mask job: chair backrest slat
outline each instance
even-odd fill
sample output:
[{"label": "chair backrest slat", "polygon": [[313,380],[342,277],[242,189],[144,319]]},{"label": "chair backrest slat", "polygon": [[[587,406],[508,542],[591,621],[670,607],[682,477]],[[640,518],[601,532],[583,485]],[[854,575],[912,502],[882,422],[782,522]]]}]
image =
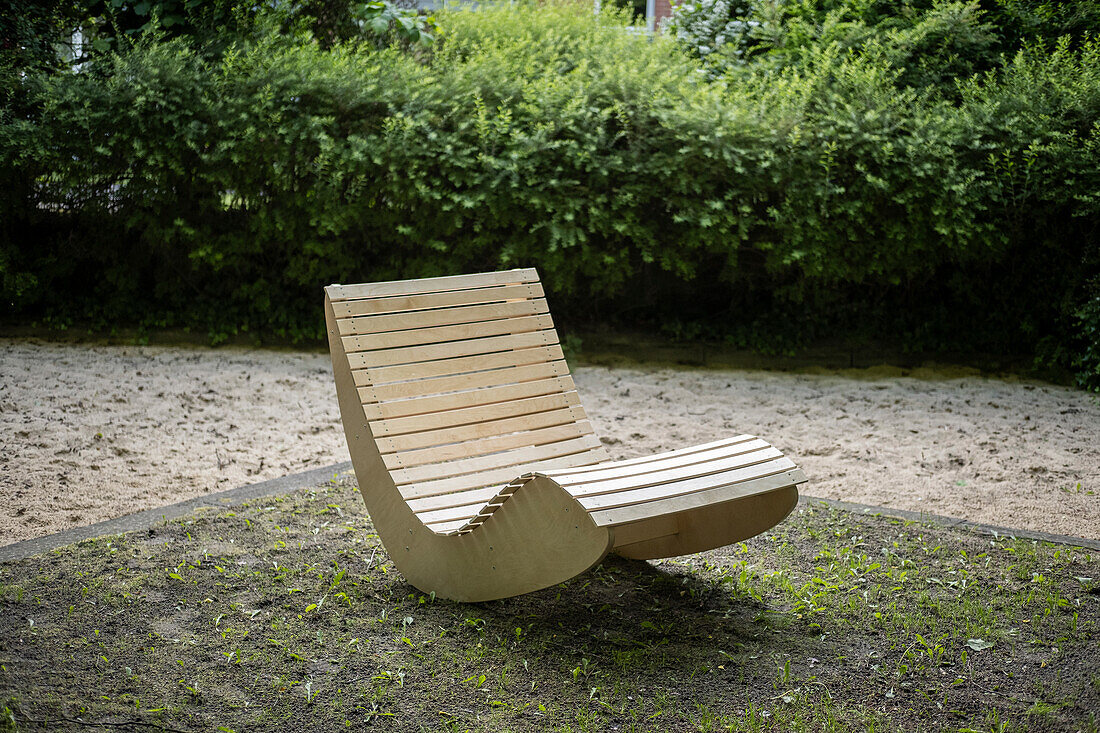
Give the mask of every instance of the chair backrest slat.
[{"label": "chair backrest slat", "polygon": [[398,365],[441,360],[457,357],[487,354],[503,351],[545,346],[558,343],[556,333],[551,329],[539,331],[408,347],[373,351],[358,352],[347,354],[352,370],[373,367]]},{"label": "chair backrest slat", "polygon": [[436,445],[421,449],[404,451],[396,455],[383,456],[389,468],[404,468],[490,454],[530,445],[538,445],[568,440],[576,437],[577,431],[590,429],[590,425],[579,423],[569,423],[503,435],[497,435],[476,440]]},{"label": "chair backrest slat", "polygon": [[379,384],[358,388],[363,403],[394,399],[417,398],[425,394],[432,395],[482,387],[559,377],[568,374],[568,369],[563,360],[552,361],[498,369],[492,369],[420,380]]},{"label": "chair backrest slat", "polygon": [[471,290],[366,298],[333,302],[334,313],[339,320],[350,317],[397,312],[424,310],[436,308],[450,308],[461,305],[518,300],[527,300],[545,297],[541,284],[534,282],[521,285],[505,285],[488,287]]},{"label": "chair backrest slat", "polygon": [[[517,464],[476,474],[454,476],[432,481],[424,481],[417,484],[403,487],[402,494],[407,501],[413,499],[446,495],[463,496],[469,491],[490,487],[494,492],[528,470],[526,466],[522,468]],[[577,462],[584,459],[584,452],[540,461],[536,470],[559,468],[566,468],[581,464]]]},{"label": "chair backrest slat", "polygon": [[380,437],[375,440],[382,454],[388,453],[413,450],[424,447],[445,445],[457,442],[471,442],[499,435],[507,435],[521,431],[539,429],[551,426],[579,423],[585,420],[583,409],[579,404],[572,407],[516,417],[430,431],[425,431],[389,437]]},{"label": "chair backrest slat", "polygon": [[[543,445],[527,445],[510,450],[487,455],[461,458],[449,461],[434,463],[408,468],[392,468],[391,474],[398,486],[413,485],[423,482],[470,474],[476,474],[505,465],[520,466],[533,463],[542,460],[580,453],[597,447],[601,444],[595,437],[590,435],[571,438]],[[399,462],[400,454],[389,456]]]},{"label": "chair backrest slat", "polygon": [[466,408],[381,420],[368,420],[375,437],[381,437],[461,426],[474,423],[495,421],[510,417],[518,417],[580,405],[579,395],[572,391]]},{"label": "chair backrest slat", "polygon": [[572,378],[566,376],[548,379],[525,381],[431,395],[422,397],[364,404],[365,413],[369,420],[388,420],[400,417],[428,414],[449,414],[449,411],[548,395],[561,394],[575,389]]},{"label": "chair backrest slat", "polygon": [[524,348],[464,357],[382,367],[367,368],[357,371],[353,375],[357,386],[374,385],[439,376],[460,375],[482,370],[541,363],[564,363],[564,357],[560,347],[556,345]]},{"label": "chair backrest slat", "polygon": [[550,315],[544,315],[517,317],[490,321],[456,324],[407,330],[382,332],[365,335],[343,336],[342,340],[346,353],[396,348],[419,345],[436,344],[494,336],[542,331],[553,326]]},{"label": "chair backrest slat", "polygon": [[411,311],[347,318],[338,320],[341,335],[374,334],[392,331],[405,331],[411,329],[423,329],[451,325],[511,319],[519,317],[540,315],[548,313],[548,306],[544,298],[532,300],[520,300],[469,305],[460,305],[450,308],[436,308],[429,310]]},{"label": "chair backrest slat", "polygon": [[375,298],[400,295],[412,295],[484,288],[495,286],[538,283],[539,279],[534,267],[507,271],[451,276],[348,285],[332,285],[326,289],[332,302],[358,299]]}]

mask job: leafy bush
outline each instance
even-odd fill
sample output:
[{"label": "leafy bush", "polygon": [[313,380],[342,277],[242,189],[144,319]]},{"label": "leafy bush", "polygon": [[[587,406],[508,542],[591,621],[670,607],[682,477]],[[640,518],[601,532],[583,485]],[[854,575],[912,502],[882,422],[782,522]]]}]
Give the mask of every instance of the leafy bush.
[{"label": "leafy bush", "polygon": [[784,347],[834,335],[900,339],[908,349],[962,348],[1020,352],[1055,343],[1050,358],[1088,372],[1089,283],[1100,271],[1096,234],[1100,165],[1100,44],[1087,38],[1035,44],[992,61],[990,19],[959,3],[929,3],[918,17],[896,17],[882,3],[863,3],[866,12],[836,11],[813,30],[778,4],[753,6],[759,23],[750,59],[709,78],[672,37],[645,38],[624,31],[627,15],[565,2],[441,12],[439,38],[428,55],[363,39],[323,46],[309,36],[266,32],[237,40],[221,54],[197,54],[186,40],[147,37],[125,53],[102,57],[80,73],[37,72],[11,76],[23,101],[0,109],[0,286],[11,313],[23,318],[199,327],[218,337],[240,330],[306,340],[321,337],[318,297],[322,284],[534,265],[540,268],[562,320],[665,329],[762,348]]}]

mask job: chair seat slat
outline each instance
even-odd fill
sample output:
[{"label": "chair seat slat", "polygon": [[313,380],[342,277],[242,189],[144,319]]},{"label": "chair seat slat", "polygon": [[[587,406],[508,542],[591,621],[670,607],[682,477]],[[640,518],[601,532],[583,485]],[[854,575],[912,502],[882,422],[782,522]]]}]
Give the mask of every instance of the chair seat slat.
[{"label": "chair seat slat", "polygon": [[459,507],[465,507],[469,510],[467,516],[472,516],[476,514],[478,508],[484,505],[500,493],[503,486],[499,485],[490,487],[469,489],[464,491],[409,500],[408,504],[413,511],[419,515],[438,510]]},{"label": "chair seat slat", "polygon": [[[730,446],[748,441],[757,440],[756,436],[745,434],[733,437],[698,445],[614,462],[614,467],[622,467],[633,466],[647,463],[664,462],[671,458],[709,451],[726,446]],[[600,466],[596,465],[565,469],[559,469],[547,474],[556,480],[560,478],[564,480],[585,473],[596,470],[606,470],[607,466]]]},{"label": "chair seat slat", "polygon": [[694,490],[684,486],[685,491],[677,495],[608,509],[591,511],[590,515],[599,526],[614,526],[667,515],[692,511],[703,507],[730,502],[754,495],[763,494],[780,489],[788,489],[806,481],[805,474],[791,463],[792,467],[776,473],[710,489]]},{"label": "chair seat slat", "polygon": [[[570,493],[578,499],[583,506],[592,510],[612,508],[678,496],[686,492],[697,491],[732,485],[789,469],[793,464],[776,451],[771,453],[768,459],[747,465],[733,466],[714,473],[700,475],[687,479],[671,479],[655,483],[646,483],[643,476],[635,484],[617,487],[613,493],[605,491],[594,491],[584,486],[575,487]],[[413,500],[408,503],[423,521],[444,521],[464,515],[474,516],[478,507],[493,499],[499,489],[486,488],[466,491],[459,493]]]},{"label": "chair seat slat", "polygon": [[634,480],[639,476],[654,475],[689,476],[715,469],[711,468],[714,464],[756,460],[759,453],[777,450],[761,439],[754,439],[706,451],[672,456],[664,460],[622,465],[615,463],[605,469],[595,470],[586,473],[563,476],[553,475],[561,486],[570,487],[578,485],[597,486],[605,482]]},{"label": "chair seat slat", "polygon": [[701,477],[761,464],[782,457],[782,453],[765,442],[764,447],[750,452],[711,461],[615,479],[576,484],[565,487],[573,495],[579,497],[595,496],[646,487],[691,480]]},{"label": "chair seat slat", "polygon": [[718,473],[664,483],[625,491],[578,497],[578,501],[588,511],[604,510],[668,498],[723,486],[729,486],[763,477],[778,474],[795,467],[793,462],[781,455],[771,460]]}]

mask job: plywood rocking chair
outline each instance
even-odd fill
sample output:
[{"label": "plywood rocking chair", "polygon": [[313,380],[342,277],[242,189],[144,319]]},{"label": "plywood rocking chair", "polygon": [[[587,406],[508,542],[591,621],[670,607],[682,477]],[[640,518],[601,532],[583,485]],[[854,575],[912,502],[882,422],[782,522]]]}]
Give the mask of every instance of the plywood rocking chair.
[{"label": "plywood rocking chair", "polygon": [[342,420],[361,492],[380,539],[398,569],[416,588],[455,600],[482,601],[518,595],[560,583],[591,568],[611,551],[630,558],[649,559],[692,553],[736,542],[774,526],[794,508],[804,473],[767,442],[747,434],[649,457],[612,462],[586,418],[560,346],[535,269],[354,285],[326,287],[326,321]]}]

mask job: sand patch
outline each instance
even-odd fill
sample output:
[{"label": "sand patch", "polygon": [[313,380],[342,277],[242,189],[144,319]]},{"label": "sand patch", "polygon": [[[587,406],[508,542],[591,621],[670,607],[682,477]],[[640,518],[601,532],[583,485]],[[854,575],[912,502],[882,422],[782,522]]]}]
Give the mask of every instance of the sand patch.
[{"label": "sand patch", "polygon": [[[747,432],[765,437],[801,464],[811,480],[803,489],[811,495],[948,515],[997,524],[1100,539],[1100,402],[1090,394],[1050,385],[969,377],[939,380],[871,374],[857,380],[834,374],[584,367],[574,372],[588,414],[614,458],[624,458]],[[0,545],[348,459],[326,354],[232,348],[122,347],[0,340]]]}]

